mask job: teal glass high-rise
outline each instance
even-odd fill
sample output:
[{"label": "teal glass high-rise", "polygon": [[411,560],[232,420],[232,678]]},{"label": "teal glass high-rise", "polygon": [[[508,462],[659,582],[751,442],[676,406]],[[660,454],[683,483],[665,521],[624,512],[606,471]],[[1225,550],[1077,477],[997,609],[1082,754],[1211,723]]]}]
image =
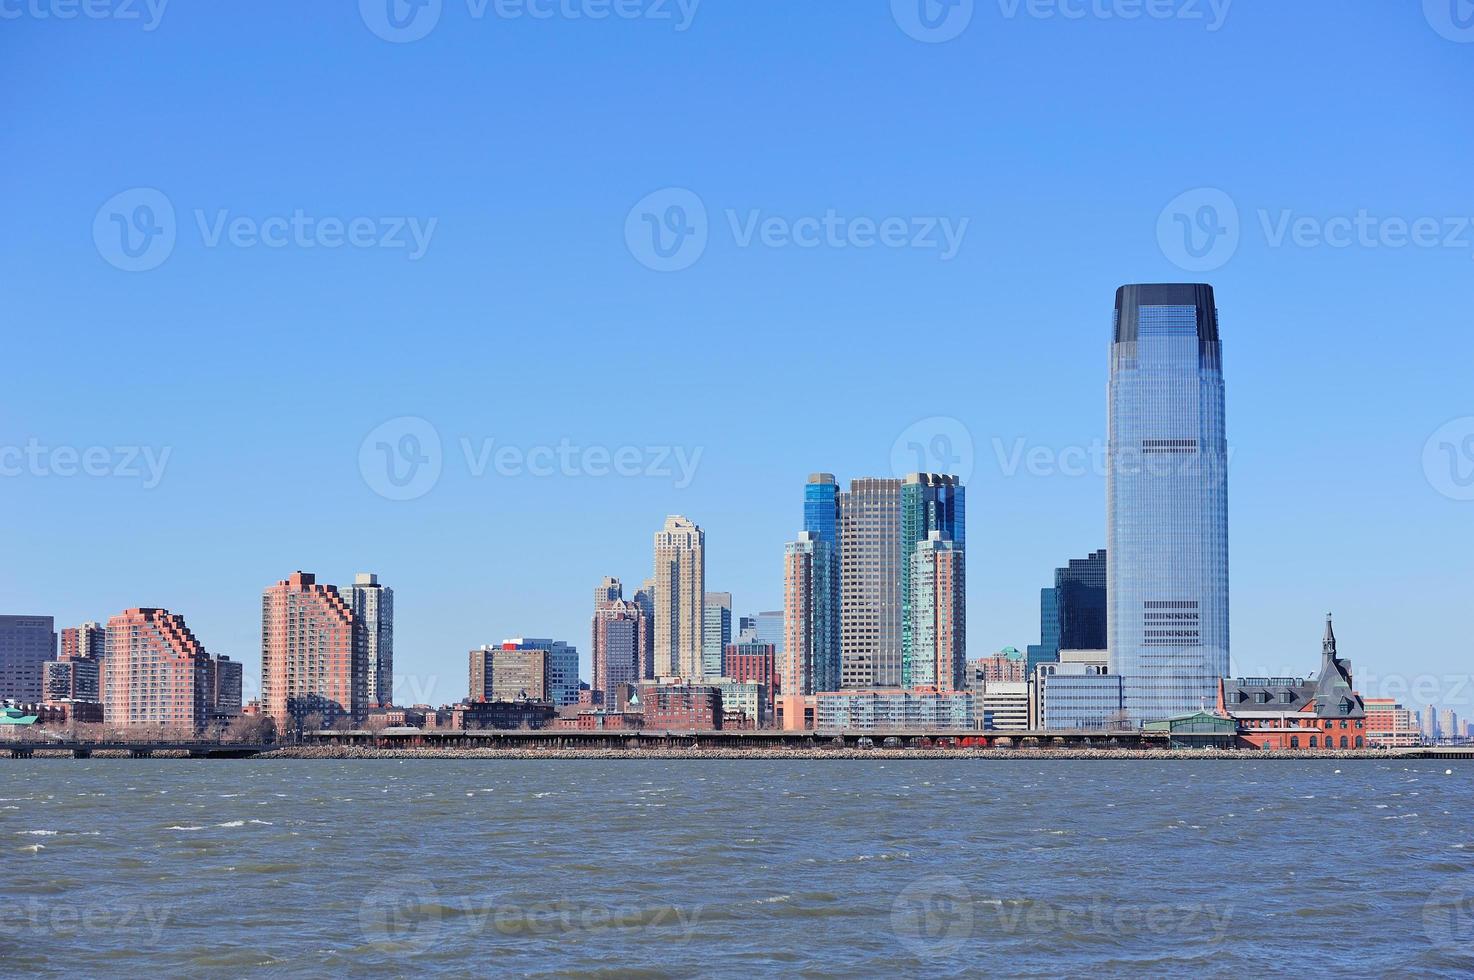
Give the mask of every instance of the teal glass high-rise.
[{"label": "teal glass high-rise", "polygon": [[1107,487],[1107,585],[1110,670],[1123,678],[1126,711],[1134,725],[1190,713],[1214,705],[1217,680],[1229,673],[1227,470],[1223,377],[1218,315],[1212,286],[1197,284],[1124,285],[1117,293],[1110,376]]},{"label": "teal glass high-rise", "polygon": [[947,474],[917,473],[906,477],[901,488],[901,599],[902,661],[901,682],[903,687],[912,687],[911,558],[918,544],[926,541],[931,533],[940,532],[945,540],[953,542],[956,548],[966,554],[965,527],[965,491],[959,478]]}]

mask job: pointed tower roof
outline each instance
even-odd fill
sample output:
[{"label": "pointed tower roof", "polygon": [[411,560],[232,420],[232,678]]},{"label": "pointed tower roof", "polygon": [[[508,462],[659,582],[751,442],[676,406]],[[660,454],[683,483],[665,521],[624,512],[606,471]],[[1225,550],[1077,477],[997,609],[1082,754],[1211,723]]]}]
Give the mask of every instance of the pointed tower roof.
[{"label": "pointed tower roof", "polygon": [[1362,698],[1354,692],[1350,663],[1338,657],[1331,616],[1328,612],[1323,642],[1323,652],[1321,670],[1315,683],[1316,711],[1320,717],[1361,717],[1364,713],[1364,704]]}]

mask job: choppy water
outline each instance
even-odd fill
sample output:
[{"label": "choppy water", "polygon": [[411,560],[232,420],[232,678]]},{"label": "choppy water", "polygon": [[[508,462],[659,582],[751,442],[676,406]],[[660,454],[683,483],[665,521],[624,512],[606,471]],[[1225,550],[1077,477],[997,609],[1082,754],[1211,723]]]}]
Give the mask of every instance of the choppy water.
[{"label": "choppy water", "polygon": [[1474,964],[1474,765],[1356,762],[701,761],[480,761],[279,762],[0,760],[0,836],[5,898],[0,923],[0,972],[185,975],[458,973],[702,975],[765,972],[958,975],[986,970],[1010,975],[1327,972],[1467,976]]}]

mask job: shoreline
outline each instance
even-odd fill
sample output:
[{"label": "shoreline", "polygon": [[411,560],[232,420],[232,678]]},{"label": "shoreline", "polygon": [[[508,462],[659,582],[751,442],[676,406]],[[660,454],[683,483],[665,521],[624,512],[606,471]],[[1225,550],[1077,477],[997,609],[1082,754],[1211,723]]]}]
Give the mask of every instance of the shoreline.
[{"label": "shoreline", "polygon": [[[446,749],[376,749],[348,746],[288,746],[240,758],[265,760],[325,761],[408,760],[503,760],[526,761],[620,760],[703,761],[809,761],[820,760],[855,761],[947,760],[960,761],[1083,761],[1106,760],[1139,761],[1307,761],[1438,761],[1441,757],[1420,755],[1416,749],[1270,752],[1214,749],[909,749],[768,748],[608,749],[531,749],[509,748]],[[150,754],[151,759],[187,759],[188,752],[161,750]],[[68,750],[37,750],[32,758],[72,758]],[[127,751],[98,751],[90,756],[96,759],[129,759]]]}]

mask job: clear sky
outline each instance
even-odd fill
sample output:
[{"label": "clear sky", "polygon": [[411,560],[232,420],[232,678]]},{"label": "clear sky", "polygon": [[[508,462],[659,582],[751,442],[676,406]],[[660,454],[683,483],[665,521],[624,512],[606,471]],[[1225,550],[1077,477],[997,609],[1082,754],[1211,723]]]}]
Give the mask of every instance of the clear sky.
[{"label": "clear sky", "polygon": [[592,587],[608,573],[634,587],[651,572],[651,534],[674,512],[706,528],[709,589],[733,592],[737,613],[780,607],[782,546],[798,532],[807,473],[892,476],[913,441],[959,463],[968,474],[970,654],[1038,641],[1038,592],[1055,566],[1104,545],[1104,479],[1086,455],[1103,440],[1113,290],[1126,281],[1209,281],[1218,288],[1228,394],[1233,658],[1237,672],[1311,673],[1327,610],[1368,691],[1474,709],[1469,613],[1474,497],[1474,250],[1471,117],[1474,35],[1451,0],[1406,3],[978,0],[951,10],[913,0],[593,0],[445,0],[423,7],[271,0],[172,4],[94,0],[84,16],[67,0],[3,0],[0,75],[8,95],[0,137],[5,355],[0,405],[0,612],[54,614],[60,626],[146,604],[181,612],[207,647],[259,667],[259,592],[299,568],[336,583],[371,570],[396,589],[398,700],[445,702],[465,695],[467,649],[513,635],[566,637],[587,653]]}]

